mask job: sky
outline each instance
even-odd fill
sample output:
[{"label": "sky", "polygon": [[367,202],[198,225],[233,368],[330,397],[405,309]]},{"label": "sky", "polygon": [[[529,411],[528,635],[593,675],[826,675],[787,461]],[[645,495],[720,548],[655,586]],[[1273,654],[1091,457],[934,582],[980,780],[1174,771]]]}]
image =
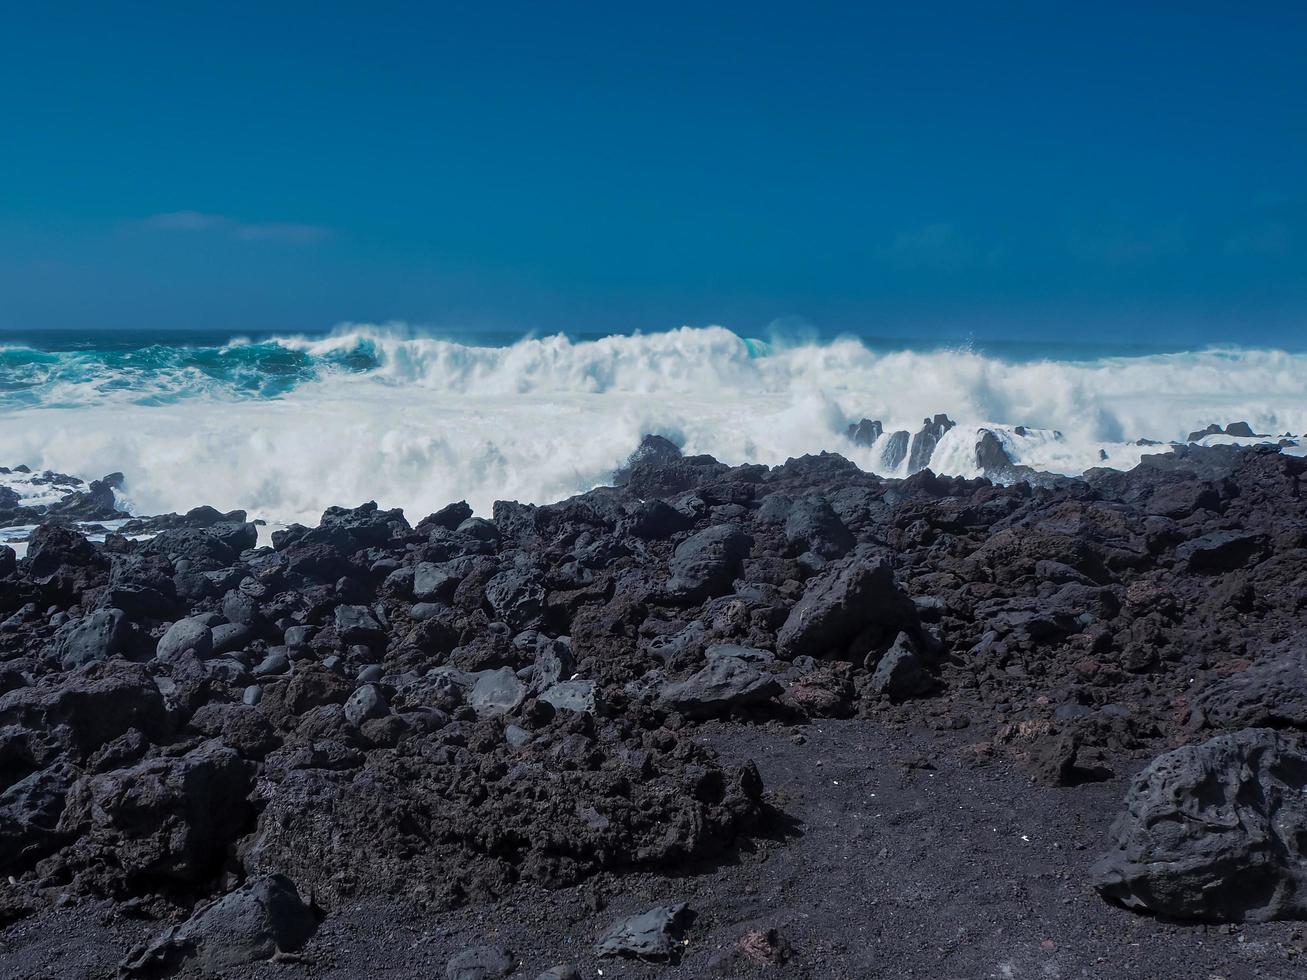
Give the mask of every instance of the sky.
[{"label": "sky", "polygon": [[1307,3],[712,3],[228,3],[10,4],[0,34],[0,329],[319,330],[341,321],[402,321],[450,329],[598,332],[719,323],[747,333],[778,324],[884,336],[1307,345]]}]

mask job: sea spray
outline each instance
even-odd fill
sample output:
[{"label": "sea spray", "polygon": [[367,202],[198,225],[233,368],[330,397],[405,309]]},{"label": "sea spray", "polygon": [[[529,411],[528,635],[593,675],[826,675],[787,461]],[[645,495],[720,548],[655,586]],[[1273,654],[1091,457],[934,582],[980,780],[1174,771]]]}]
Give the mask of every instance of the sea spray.
[{"label": "sea spray", "polygon": [[847,425],[865,416],[884,421],[886,432],[918,430],[923,418],[944,411],[960,424],[943,436],[930,462],[937,472],[978,476],[974,450],[978,427],[992,428],[1017,462],[1053,472],[1077,473],[1097,464],[1126,468],[1157,447],[1135,445],[1136,438],[1179,439],[1207,423],[1246,419],[1256,431],[1275,434],[1307,428],[1307,355],[1268,350],[1222,350],[1080,360],[1002,359],[971,350],[878,350],[852,338],[794,344],[750,342],[719,326],[578,341],[561,336],[529,338],[501,346],[470,345],[395,326],[346,325],[326,337],[276,337],[205,346],[178,343],[55,351],[11,345],[0,351],[0,464],[26,463],[91,477],[119,469],[128,475],[124,495],[140,513],[187,509],[200,500],[275,520],[315,521],[327,505],[371,499],[421,515],[453,499],[466,498],[483,514],[497,497],[544,503],[604,482],[647,431],[667,435],[690,453],[709,453],[727,462],[779,463],[790,456],[827,450],[843,453],[868,470],[885,472],[877,447],[856,447],[844,436]]}]

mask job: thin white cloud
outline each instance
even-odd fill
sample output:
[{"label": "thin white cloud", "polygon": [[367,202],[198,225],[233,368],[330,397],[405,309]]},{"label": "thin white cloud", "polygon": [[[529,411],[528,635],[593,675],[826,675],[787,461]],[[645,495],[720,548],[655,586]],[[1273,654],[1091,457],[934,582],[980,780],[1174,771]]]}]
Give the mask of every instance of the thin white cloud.
[{"label": "thin white cloud", "polygon": [[216,232],[240,241],[273,241],[300,244],[309,244],[330,237],[332,231],[324,226],[300,223],[256,222],[245,222],[224,215],[186,210],[153,214],[139,223],[150,230],[169,232]]}]

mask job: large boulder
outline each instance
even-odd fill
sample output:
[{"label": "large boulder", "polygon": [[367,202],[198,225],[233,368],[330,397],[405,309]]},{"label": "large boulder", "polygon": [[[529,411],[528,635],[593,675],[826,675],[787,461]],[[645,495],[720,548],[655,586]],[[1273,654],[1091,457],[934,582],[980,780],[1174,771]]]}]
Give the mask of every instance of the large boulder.
[{"label": "large boulder", "polygon": [[669,563],[671,578],[668,588],[672,594],[690,601],[695,601],[729,592],[733,582],[753,544],[752,538],[731,525],[723,524],[710,527],[691,536],[677,546]]},{"label": "large boulder", "polygon": [[793,503],[789,510],[785,525],[785,534],[789,552],[796,554],[810,551],[826,559],[840,558],[856,545],[854,537],[838,517],[825,497],[818,494],[808,494]]},{"label": "large boulder", "polygon": [[1219,679],[1203,687],[1193,699],[1192,718],[1196,724],[1219,729],[1234,730],[1252,727],[1293,728],[1307,730],[1307,651],[1298,649],[1266,657],[1243,670]]},{"label": "large boulder", "polygon": [[446,965],[446,980],[499,980],[510,976],[516,971],[519,961],[512,952],[501,947],[484,946],[465,949],[451,958]]},{"label": "large boulder", "polygon": [[78,838],[74,846],[87,864],[97,865],[110,858],[121,875],[195,882],[211,876],[220,866],[227,849],[253,812],[247,797],[253,787],[253,770],[235,751],[216,739],[205,742],[184,756],[147,759],[131,767],[83,777],[68,792],[58,831]]},{"label": "large boulder", "polygon": [[79,756],[88,755],[106,743],[134,728],[151,737],[161,736],[167,727],[167,715],[161,694],[151,675],[142,666],[122,660],[112,660],[101,664],[92,664],[68,674],[48,676],[35,686],[18,688],[0,696],[0,729],[26,734],[29,739],[52,743]]},{"label": "large boulder", "polygon": [[802,598],[791,610],[778,634],[777,652],[790,659],[803,655],[820,657],[833,653],[843,653],[851,642],[871,626],[889,629],[915,628],[917,618],[914,605],[896,584],[892,567],[887,557],[858,552],[831,565],[819,576],[810,581]]},{"label": "large boulder", "polygon": [[895,701],[905,700],[929,692],[935,685],[935,680],[912,639],[905,633],[899,633],[890,649],[880,658],[871,677],[870,685],[874,691],[886,695]]},{"label": "large boulder", "polygon": [[538,624],[543,611],[545,595],[544,587],[537,576],[527,569],[510,568],[497,573],[487,583],[485,591],[486,600],[497,619],[507,623],[517,632]]},{"label": "large boulder", "polygon": [[1125,798],[1126,808],[1111,829],[1112,848],[1091,869],[1092,883],[1105,898],[1126,907],[1184,920],[1241,922],[1307,917],[1307,747],[1301,739],[1267,729],[1248,729],[1162,754],[1135,778]]},{"label": "large boulder", "polygon": [[103,661],[123,651],[130,633],[130,629],[124,611],[111,608],[98,610],[62,629],[56,642],[56,651],[62,670],[72,670],[90,663]]},{"label": "large boulder", "polygon": [[304,944],[316,928],[316,915],[302,900],[294,884],[285,876],[274,874],[251,879],[230,893],[201,907],[186,921],[168,929],[147,946],[133,951],[121,966],[127,975],[157,975],[173,973],[184,965],[192,965],[203,974],[215,974],[295,950]]},{"label": "large boulder", "polygon": [[740,657],[718,656],[709,660],[706,666],[682,681],[667,684],[660,693],[660,700],[664,706],[693,718],[705,718],[724,715],[732,709],[758,704],[774,698],[782,692],[782,686],[773,675],[763,673]]},{"label": "large boulder", "polygon": [[207,621],[207,617],[197,616],[182,619],[172,624],[159,641],[156,648],[156,658],[161,661],[172,661],[188,650],[193,650],[198,657],[205,658],[211,654],[213,645],[212,631]]},{"label": "large boulder", "polygon": [[54,766],[48,769],[32,773],[0,792],[0,872],[23,865],[56,848],[61,842],[56,829],[72,779],[70,771],[66,766]]},{"label": "large boulder", "polygon": [[693,916],[685,902],[657,907],[640,914],[630,916],[613,923],[594,948],[598,957],[617,957],[656,961],[668,961],[676,958],[679,952],[681,933]]}]

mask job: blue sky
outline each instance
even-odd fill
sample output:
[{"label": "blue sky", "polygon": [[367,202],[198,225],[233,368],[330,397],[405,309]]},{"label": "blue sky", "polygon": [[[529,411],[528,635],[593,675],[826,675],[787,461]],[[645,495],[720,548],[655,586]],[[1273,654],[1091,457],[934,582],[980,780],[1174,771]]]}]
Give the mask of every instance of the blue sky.
[{"label": "blue sky", "polygon": [[0,48],[0,328],[188,327],[241,330],[325,328],[338,321],[401,319],[448,328],[597,331],[719,322],[750,333],[777,321],[895,336],[1302,344],[1307,328],[1307,4],[1162,3],[684,4],[365,4],[31,4],[7,9]]}]

